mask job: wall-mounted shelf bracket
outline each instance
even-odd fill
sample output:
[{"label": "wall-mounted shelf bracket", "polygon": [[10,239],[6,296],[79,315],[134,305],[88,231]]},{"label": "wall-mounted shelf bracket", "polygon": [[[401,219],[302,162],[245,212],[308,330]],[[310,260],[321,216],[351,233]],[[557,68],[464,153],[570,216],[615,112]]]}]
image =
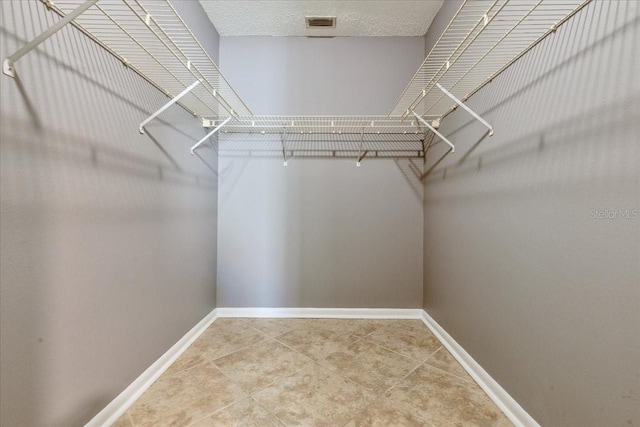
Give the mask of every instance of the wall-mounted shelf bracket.
[{"label": "wall-mounted shelf bracket", "polygon": [[369,152],[370,151],[366,150],[362,152],[363,153],[359,155],[358,160],[356,166],[358,167],[360,166],[360,162],[366,157]]},{"label": "wall-mounted shelf bracket", "polygon": [[14,63],[18,60],[54,34],[100,0],[87,0],[82,4],[59,21],[43,32],[25,45],[13,54],[3,60],[3,73],[8,76],[15,78],[15,74]]},{"label": "wall-mounted shelf bracket", "polygon": [[286,137],[287,135],[286,130],[285,130],[281,138],[282,146],[283,162],[283,166],[286,167],[288,163],[286,153],[286,144],[285,146],[286,141]]},{"label": "wall-mounted shelf bracket", "polygon": [[144,135],[144,126],[145,126],[163,112],[178,101],[196,87],[201,81],[197,80],[186,88],[157,111],[145,120],[139,124],[139,132]]},{"label": "wall-mounted shelf bracket", "polygon": [[440,138],[443,141],[450,146],[451,150],[450,150],[452,153],[455,152],[455,147],[453,143],[452,143],[443,135],[423,118],[414,111],[412,111],[413,115],[424,125]]},{"label": "wall-mounted shelf bracket", "polygon": [[[359,149],[358,158],[356,163],[356,167],[360,167],[360,163],[366,154],[362,154],[363,147],[364,133],[364,127],[361,132],[359,144]],[[372,123],[373,125],[373,120]]]},{"label": "wall-mounted shelf bracket", "polygon": [[436,83],[437,87],[446,95],[451,99],[459,106],[461,107],[475,118],[486,127],[489,129],[489,136],[492,136],[494,133],[493,127],[485,120],[476,113],[442,86],[438,83]]},{"label": "wall-mounted shelf bracket", "polygon": [[193,155],[195,154],[195,150],[209,138],[222,128],[232,117],[229,117],[226,119],[217,126],[210,132],[206,135],[199,141],[190,149],[191,154]]}]

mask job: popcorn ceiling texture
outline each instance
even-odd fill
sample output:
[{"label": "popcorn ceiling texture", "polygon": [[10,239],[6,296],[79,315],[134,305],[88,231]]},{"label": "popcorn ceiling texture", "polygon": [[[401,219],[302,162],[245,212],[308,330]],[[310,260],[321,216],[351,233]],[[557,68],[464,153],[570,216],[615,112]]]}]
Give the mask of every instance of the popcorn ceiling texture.
[{"label": "popcorn ceiling texture", "polygon": [[[442,5],[443,0],[410,0],[381,1],[361,0],[329,1],[279,0],[274,1],[244,0],[235,1],[221,0],[199,0],[204,9],[221,36],[404,36],[423,36]],[[306,28],[304,16],[337,16],[337,28]]]}]

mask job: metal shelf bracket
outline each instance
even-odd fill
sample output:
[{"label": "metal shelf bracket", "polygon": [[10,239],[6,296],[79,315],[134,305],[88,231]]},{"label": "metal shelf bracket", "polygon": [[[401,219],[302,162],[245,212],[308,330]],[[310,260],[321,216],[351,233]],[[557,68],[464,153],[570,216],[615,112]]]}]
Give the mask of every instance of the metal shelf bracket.
[{"label": "metal shelf bracket", "polygon": [[[366,151],[363,155],[362,153],[363,149],[364,131],[364,126],[363,128],[360,136],[359,147],[358,158],[356,163],[356,167],[360,167],[361,162],[364,157],[365,155],[366,157]],[[373,127],[373,120],[372,122],[371,121]]]},{"label": "metal shelf bracket", "polygon": [[423,118],[414,111],[412,111],[413,115],[424,125],[440,138],[442,140],[447,144],[450,146],[451,150],[450,150],[452,153],[455,152],[455,148],[454,144],[449,141],[446,137],[439,132],[430,124]]},{"label": "metal shelf bracket", "polygon": [[232,117],[230,116],[213,129],[213,130],[206,135],[199,141],[190,149],[191,155],[195,155],[195,150],[209,138],[222,128]]},{"label": "metal shelf bracket", "polygon": [[489,129],[489,136],[493,136],[494,132],[493,128],[490,124],[471,109],[456,97],[448,91],[441,85],[438,83],[436,83],[437,87],[446,95],[451,99],[459,106],[461,107],[475,118],[486,127]]},{"label": "metal shelf bracket", "polygon": [[35,48],[40,44],[72,21],[100,0],[87,0],[78,7],[63,18],[26,44],[16,52],[4,59],[3,64],[3,73],[10,77],[15,78],[15,74],[14,63]]},{"label": "metal shelf bracket", "polygon": [[185,89],[175,97],[173,98],[167,103],[157,111],[145,120],[139,124],[139,132],[144,135],[144,127],[151,121],[167,109],[178,101],[196,87],[201,82],[197,79],[195,82]]},{"label": "metal shelf bracket", "polygon": [[287,133],[286,132],[286,128],[281,137],[282,148],[283,162],[283,166],[286,167],[288,163],[287,157],[286,154],[286,145],[285,145]]}]

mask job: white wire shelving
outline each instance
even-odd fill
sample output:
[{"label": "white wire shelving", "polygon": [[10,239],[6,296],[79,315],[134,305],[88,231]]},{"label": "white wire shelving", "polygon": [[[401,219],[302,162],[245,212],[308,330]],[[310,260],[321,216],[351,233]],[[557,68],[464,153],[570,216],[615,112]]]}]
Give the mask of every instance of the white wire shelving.
[{"label": "white wire shelving", "polygon": [[[100,0],[74,19],[74,24],[119,59],[127,66],[132,68],[170,97],[174,98],[196,81],[201,82],[180,99],[179,103],[196,116],[207,117],[251,115],[252,113],[229,84],[213,61],[168,0]],[[71,13],[83,4],[84,0],[57,0],[44,2],[62,16]]]},{"label": "white wire shelving", "polygon": [[287,165],[287,157],[316,150],[337,157],[349,153],[357,153],[357,165],[365,157],[386,157],[390,153],[424,156],[435,142],[442,141],[449,145],[449,153],[455,152],[455,145],[437,130],[441,119],[458,106],[465,110],[489,129],[489,135],[493,135],[493,127],[464,103],[467,99],[592,0],[465,0],[409,83],[389,114],[378,116],[255,116],[230,85],[211,58],[168,0],[39,0],[61,16],[61,20],[3,61],[3,73],[15,77],[14,63],[65,25],[71,23],[172,99],[140,124],[140,132],[144,134],[144,126],[172,105],[178,103],[195,115],[203,118],[203,126],[213,129],[190,149],[192,153],[215,133],[219,133],[221,143],[231,143],[241,151],[260,143],[265,147],[277,146]]},{"label": "white wire shelving", "polygon": [[259,134],[272,133],[293,135],[300,134],[327,134],[340,135],[354,134],[358,135],[365,134],[415,134],[424,132],[424,128],[415,118],[407,119],[397,116],[302,116],[284,115],[280,116],[260,115],[240,117],[225,126],[224,133],[238,133]]},{"label": "white wire shelving", "polygon": [[363,158],[380,157],[422,157],[425,149],[424,142],[426,129],[418,119],[392,116],[255,116],[241,117],[226,124],[220,135],[220,149],[223,154],[246,153],[253,155],[268,155],[268,151],[281,153],[285,162],[292,157],[342,157],[357,156],[357,165]]},{"label": "white wire shelving", "polygon": [[474,93],[505,69],[543,38],[556,31],[558,27],[592,0],[465,0],[409,83],[391,111],[390,115],[410,116],[414,112],[426,118],[441,118],[454,108],[448,96],[437,84],[464,102]]}]

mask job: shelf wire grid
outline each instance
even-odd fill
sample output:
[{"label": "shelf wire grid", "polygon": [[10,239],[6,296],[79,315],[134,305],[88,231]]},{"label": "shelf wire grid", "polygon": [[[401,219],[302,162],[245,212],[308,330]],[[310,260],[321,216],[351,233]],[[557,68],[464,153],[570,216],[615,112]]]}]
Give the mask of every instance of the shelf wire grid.
[{"label": "shelf wire grid", "polygon": [[426,129],[414,118],[403,118],[399,116],[257,116],[241,117],[228,123],[223,129],[219,137],[219,155],[281,156],[284,149],[287,157],[356,157],[360,155],[383,158],[394,157],[417,158],[423,156]]},{"label": "shelf wire grid", "polygon": [[293,135],[298,134],[332,134],[336,135],[349,134],[413,134],[424,133],[424,129],[414,117],[388,116],[383,115],[373,116],[369,115],[359,116],[310,116],[288,115],[255,115],[239,117],[235,120],[228,123],[223,129],[223,133],[246,133],[250,134],[267,133],[272,133]]},{"label": "shelf wire grid", "polygon": [[452,101],[436,87],[436,82],[440,84],[463,102],[517,59],[543,38],[554,32],[557,27],[592,0],[466,0],[458,10],[392,109],[390,115],[408,116],[412,111],[427,117],[442,117],[452,110]]},{"label": "shelf wire grid", "polygon": [[[170,97],[174,97],[197,80],[201,83],[178,102],[195,115],[207,117],[251,115],[252,113],[236,93],[207,53],[168,0],[109,0],[99,2],[74,20],[73,24],[114,55]],[[84,0],[58,0],[45,3],[60,15],[64,15],[72,11],[82,4]]]},{"label": "shelf wire grid", "polygon": [[[278,134],[292,142],[313,134],[330,135],[332,143],[342,136],[354,135],[364,141],[373,135],[378,139],[410,138],[422,140],[431,133],[409,114],[413,111],[428,119],[441,118],[455,107],[451,100],[436,87],[437,82],[463,101],[507,67],[591,0],[465,0],[406,88],[388,116],[254,116],[230,85],[168,0],[105,0],[88,9],[73,22],[76,26],[170,97],[174,97],[196,80],[202,82],[179,101],[182,106],[200,117],[216,117],[230,115],[236,118],[224,126],[224,134]],[[68,13],[82,4],[83,0],[41,0],[60,14]]]}]

